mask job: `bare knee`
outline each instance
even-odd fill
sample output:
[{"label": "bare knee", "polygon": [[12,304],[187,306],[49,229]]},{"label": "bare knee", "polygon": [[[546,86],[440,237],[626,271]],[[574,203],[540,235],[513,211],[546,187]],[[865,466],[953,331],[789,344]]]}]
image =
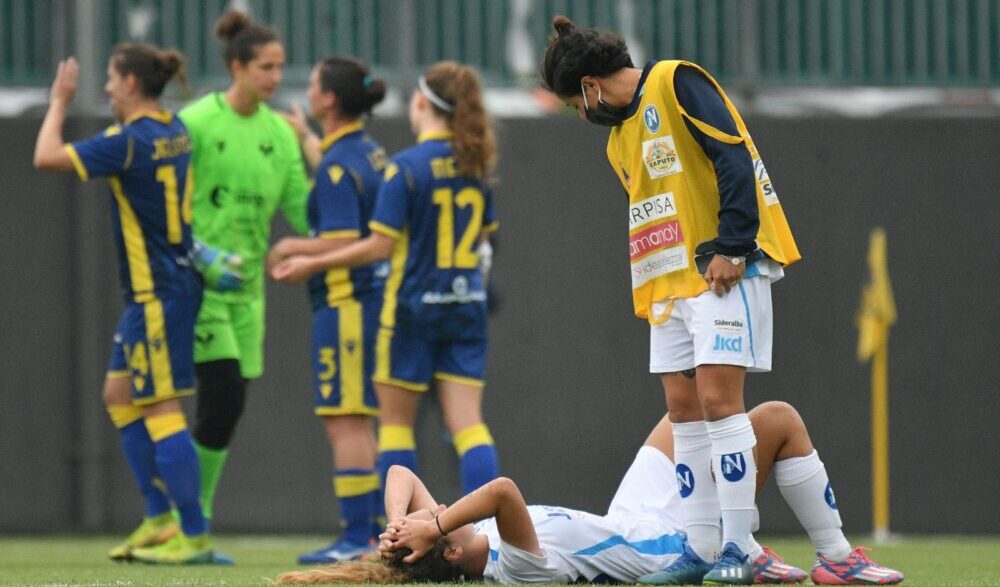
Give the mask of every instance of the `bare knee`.
[{"label": "bare knee", "polygon": [[805,456],[811,453],[813,449],[806,427],[798,411],[790,403],[779,401],[770,401],[759,405],[749,412],[751,422],[758,436],[765,435],[774,436],[781,449],[775,457],[779,460],[799,456]]}]

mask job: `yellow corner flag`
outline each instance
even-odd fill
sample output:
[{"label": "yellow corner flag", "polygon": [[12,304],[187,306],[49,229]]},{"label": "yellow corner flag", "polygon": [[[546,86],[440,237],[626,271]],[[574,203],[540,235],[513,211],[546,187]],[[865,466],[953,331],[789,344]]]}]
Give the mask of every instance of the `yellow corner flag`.
[{"label": "yellow corner flag", "polygon": [[896,322],[897,314],[888,270],[886,234],[882,228],[876,228],[871,232],[868,256],[870,278],[863,290],[860,310],[857,319],[859,333],[857,353],[859,361],[872,363],[872,462],[873,534],[876,542],[885,542],[889,536],[888,386],[888,343],[890,326]]}]

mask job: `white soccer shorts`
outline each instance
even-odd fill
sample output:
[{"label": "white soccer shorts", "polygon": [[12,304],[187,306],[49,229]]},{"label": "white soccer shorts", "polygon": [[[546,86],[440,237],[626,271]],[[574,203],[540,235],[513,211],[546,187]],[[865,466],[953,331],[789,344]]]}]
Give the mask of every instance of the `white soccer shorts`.
[{"label": "white soccer shorts", "polygon": [[[721,297],[710,291],[692,298],[674,300],[669,320],[662,324],[650,326],[650,373],[671,373],[691,369],[703,364],[741,365],[753,373],[771,371],[773,332],[771,296],[771,280],[766,275],[743,280]],[[666,312],[668,302],[653,304],[653,312]]]}]

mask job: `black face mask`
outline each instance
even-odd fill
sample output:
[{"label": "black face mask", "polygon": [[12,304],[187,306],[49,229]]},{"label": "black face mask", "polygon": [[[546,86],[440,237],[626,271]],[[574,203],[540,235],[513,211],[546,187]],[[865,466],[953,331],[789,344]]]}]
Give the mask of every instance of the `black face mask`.
[{"label": "black face mask", "polygon": [[612,107],[601,99],[601,89],[598,85],[598,99],[596,107],[593,111],[589,107],[584,87],[581,80],[581,92],[585,108],[585,116],[588,121],[595,124],[608,127],[620,125],[626,119],[627,108]]}]

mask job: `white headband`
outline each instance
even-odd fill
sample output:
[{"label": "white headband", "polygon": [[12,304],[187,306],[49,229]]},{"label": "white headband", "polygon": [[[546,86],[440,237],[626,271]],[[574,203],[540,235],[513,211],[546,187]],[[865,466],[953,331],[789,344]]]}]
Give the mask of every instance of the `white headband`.
[{"label": "white headband", "polygon": [[426,82],[426,78],[422,75],[418,79],[418,86],[422,93],[437,107],[449,113],[454,112],[454,106],[450,104],[435,93],[433,91]]}]

